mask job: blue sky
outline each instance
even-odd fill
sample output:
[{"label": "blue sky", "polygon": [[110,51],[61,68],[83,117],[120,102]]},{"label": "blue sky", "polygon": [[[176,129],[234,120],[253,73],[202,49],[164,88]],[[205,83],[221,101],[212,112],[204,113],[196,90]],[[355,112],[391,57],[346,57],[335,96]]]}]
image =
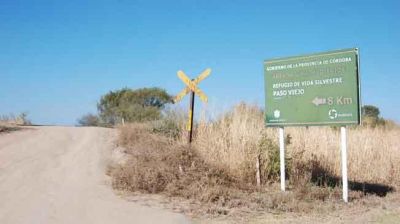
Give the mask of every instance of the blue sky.
[{"label": "blue sky", "polygon": [[94,1],[39,1],[1,0],[0,5],[0,115],[28,111],[33,122],[43,124],[57,124],[72,125],[84,113],[96,111],[96,103],[100,96],[111,90],[127,87],[134,88],[156,86],[167,89],[171,94],[177,94],[184,86],[176,76],[176,72],[181,69],[194,77],[208,66],[213,69],[212,75],[200,85],[210,98],[210,106],[216,110],[227,107],[242,100],[264,105],[263,63],[265,59],[353,47],[360,47],[362,90],[362,100],[364,104],[372,104],[379,107],[384,117],[400,121],[400,71],[400,1],[298,1],[236,1],[193,1],[189,0],[169,1],[98,0]]}]

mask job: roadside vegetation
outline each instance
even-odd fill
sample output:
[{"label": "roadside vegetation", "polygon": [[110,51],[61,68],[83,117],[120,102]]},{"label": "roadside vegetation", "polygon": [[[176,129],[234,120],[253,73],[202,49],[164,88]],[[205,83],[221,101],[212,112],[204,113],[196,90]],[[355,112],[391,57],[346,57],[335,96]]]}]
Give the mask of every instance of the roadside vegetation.
[{"label": "roadside vegetation", "polygon": [[[287,164],[289,191],[284,194],[279,191],[279,152],[276,129],[264,127],[263,112],[258,106],[240,103],[214,120],[203,119],[196,122],[194,142],[191,146],[186,145],[185,116],[181,111],[163,111],[151,119],[129,120],[134,121],[119,128],[120,133],[118,143],[124,150],[125,158],[124,162],[113,163],[108,171],[113,180],[113,188],[124,191],[160,194],[180,200],[186,200],[199,211],[208,214],[233,214],[238,212],[261,211],[272,211],[307,212],[324,209],[328,211],[338,208],[337,203],[341,201],[341,193],[340,134],[337,128],[327,127],[308,127],[286,128]],[[364,119],[372,122],[364,122],[362,126],[350,128],[348,132],[348,164],[350,183],[350,198],[354,201],[361,201],[369,197],[383,197],[400,187],[400,157],[399,150],[400,128],[393,122],[387,121],[380,117],[378,108],[371,106],[363,107]],[[188,207],[187,212],[193,211]]]},{"label": "roadside vegetation", "polygon": [[28,113],[27,112],[23,112],[16,116],[14,114],[6,115],[0,115],[0,123],[4,125],[4,124],[15,125],[30,125],[32,124],[28,117]]},{"label": "roadside vegetation", "polygon": [[18,127],[6,124],[1,124],[0,122],[0,134],[3,133],[7,133],[13,131],[19,130],[19,128]]},{"label": "roadside vegetation", "polygon": [[133,90],[134,89],[123,88],[123,89],[112,91],[102,96],[97,105],[98,114],[87,114],[78,120],[78,124],[81,126],[101,126],[110,127],[124,123],[135,122],[142,122],[161,119],[162,111],[168,103],[172,103],[172,97],[164,90],[160,88],[144,88]]},{"label": "roadside vegetation", "polygon": [[21,129],[18,127],[21,126],[31,125],[31,123],[29,119],[28,118],[28,113],[24,112],[16,116],[12,114],[8,115],[0,115],[0,133],[10,132],[13,131]]}]

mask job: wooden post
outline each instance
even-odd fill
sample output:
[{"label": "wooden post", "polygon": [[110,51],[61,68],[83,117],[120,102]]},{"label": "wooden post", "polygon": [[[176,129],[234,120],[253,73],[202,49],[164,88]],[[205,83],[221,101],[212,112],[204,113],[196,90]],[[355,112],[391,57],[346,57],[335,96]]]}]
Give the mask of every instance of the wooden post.
[{"label": "wooden post", "polygon": [[191,144],[193,137],[193,129],[194,113],[195,95],[196,94],[192,91],[191,90],[191,95],[189,109],[188,126],[187,124],[188,136],[188,144]]}]

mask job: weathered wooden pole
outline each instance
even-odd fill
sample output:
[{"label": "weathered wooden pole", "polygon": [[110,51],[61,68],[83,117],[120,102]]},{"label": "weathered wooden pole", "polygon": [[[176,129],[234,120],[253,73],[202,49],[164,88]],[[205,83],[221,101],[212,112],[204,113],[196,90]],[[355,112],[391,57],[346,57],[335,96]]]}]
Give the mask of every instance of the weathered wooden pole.
[{"label": "weathered wooden pole", "polygon": [[188,132],[188,142],[190,145],[193,139],[193,132],[194,114],[195,96],[195,92],[191,91],[190,103],[189,108],[189,112],[187,128]]}]

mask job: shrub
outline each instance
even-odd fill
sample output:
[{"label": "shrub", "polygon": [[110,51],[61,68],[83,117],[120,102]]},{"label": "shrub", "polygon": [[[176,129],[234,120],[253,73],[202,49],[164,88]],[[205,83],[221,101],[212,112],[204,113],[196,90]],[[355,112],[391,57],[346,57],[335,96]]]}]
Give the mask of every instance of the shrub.
[{"label": "shrub", "polygon": [[5,133],[13,131],[19,130],[19,128],[14,126],[4,125],[0,124],[0,133]]},{"label": "shrub", "polygon": [[167,138],[159,135],[153,134],[150,127],[144,124],[133,124],[121,127],[120,144],[126,147],[130,159],[124,166],[118,166],[111,171],[113,178],[113,186],[118,189],[151,193],[163,193],[172,196],[180,196],[186,198],[195,198],[205,202],[220,200],[210,194],[206,198],[204,193],[208,191],[213,192],[215,188],[231,186],[235,181],[221,169],[217,167],[208,165],[198,154],[194,148],[172,142]]},{"label": "shrub", "polygon": [[362,116],[370,117],[379,118],[380,114],[380,112],[379,108],[371,105],[365,105],[364,107],[363,105],[361,112],[362,112]]},{"label": "shrub", "polygon": [[378,127],[383,127],[387,125],[391,126],[390,125],[390,121],[386,121],[384,118],[380,117],[380,112],[379,108],[371,105],[366,105],[362,107],[362,125],[366,127],[372,127],[374,128],[380,126]]},{"label": "shrub", "polygon": [[280,161],[279,146],[277,145],[270,139],[265,136],[260,140],[259,147],[261,158],[261,174],[262,178],[261,178],[263,182],[270,182],[279,180],[280,176]]},{"label": "shrub", "polygon": [[78,120],[78,124],[81,126],[100,126],[100,120],[98,116],[91,114],[87,114],[83,116],[83,117]]},{"label": "shrub", "polygon": [[18,116],[17,121],[18,121],[17,124],[22,125],[30,125],[32,124],[30,120],[28,118],[28,112],[24,112],[22,113]]},{"label": "shrub", "polygon": [[152,132],[158,134],[177,140],[181,137],[185,126],[185,119],[183,114],[182,111],[174,110],[166,110],[163,114],[161,119],[156,121],[151,122]]},{"label": "shrub", "polygon": [[106,95],[102,96],[97,106],[100,117],[105,124],[112,125],[119,124],[123,120],[126,122],[140,122],[160,119],[162,110],[167,103],[172,103],[172,98],[165,90],[158,88],[145,88],[133,90],[125,88],[120,90],[110,92]]}]

